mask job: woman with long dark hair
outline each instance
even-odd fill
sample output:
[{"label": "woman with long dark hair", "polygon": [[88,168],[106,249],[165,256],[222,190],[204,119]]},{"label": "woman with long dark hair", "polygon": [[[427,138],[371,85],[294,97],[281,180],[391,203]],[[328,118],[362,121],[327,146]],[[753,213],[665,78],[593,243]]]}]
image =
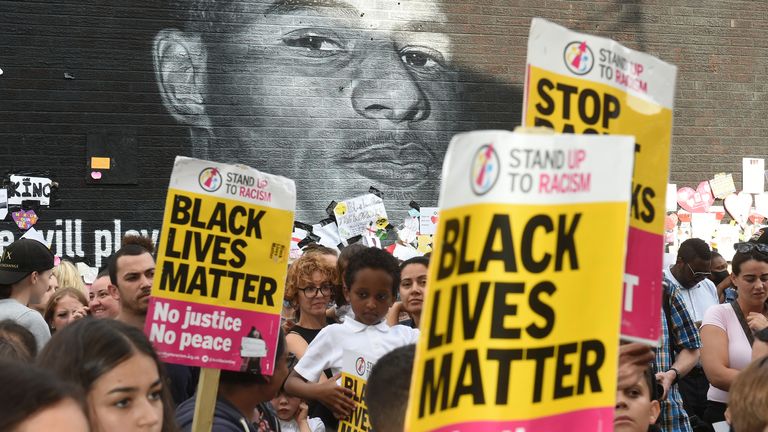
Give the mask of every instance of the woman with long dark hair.
[{"label": "woman with long dark hair", "polygon": [[64,380],[79,386],[85,394],[90,416],[92,431],[145,431],[166,432],[175,431],[172,401],[167,389],[167,381],[163,367],[147,338],[140,330],[118,321],[87,318],[73,323],[57,333],[39,354],[38,363]]}]

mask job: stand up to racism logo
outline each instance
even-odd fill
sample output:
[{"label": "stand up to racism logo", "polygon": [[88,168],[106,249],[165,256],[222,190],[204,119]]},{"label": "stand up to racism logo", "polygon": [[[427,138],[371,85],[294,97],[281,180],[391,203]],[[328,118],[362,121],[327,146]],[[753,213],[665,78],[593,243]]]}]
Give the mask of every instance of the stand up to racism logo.
[{"label": "stand up to racism logo", "polygon": [[222,184],[222,178],[220,173],[218,169],[214,167],[208,167],[201,171],[198,179],[200,185],[203,190],[210,192],[214,192],[220,188]]},{"label": "stand up to racism logo", "polygon": [[567,68],[573,73],[577,75],[584,75],[590,72],[594,65],[594,56],[586,41],[574,41],[567,44],[564,50],[564,61]]},{"label": "stand up to racism logo", "polygon": [[470,179],[472,190],[477,195],[483,195],[492,189],[498,179],[500,171],[499,160],[498,156],[495,151],[492,143],[484,145],[477,150],[473,159],[474,161]]}]

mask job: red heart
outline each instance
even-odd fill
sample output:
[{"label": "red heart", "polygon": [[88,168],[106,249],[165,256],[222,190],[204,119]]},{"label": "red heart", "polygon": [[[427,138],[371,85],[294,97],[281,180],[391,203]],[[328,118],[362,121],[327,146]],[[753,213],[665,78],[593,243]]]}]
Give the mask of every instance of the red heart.
[{"label": "red heart", "polygon": [[756,225],[760,225],[765,218],[764,216],[758,213],[753,210],[750,214],[748,218],[751,223]]},{"label": "red heart", "polygon": [[753,199],[751,194],[742,191],[738,195],[732,193],[725,198],[724,203],[726,210],[736,222],[740,224],[742,227],[746,226],[752,205]]},{"label": "red heart", "polygon": [[701,213],[706,212],[709,207],[714,203],[714,197],[708,181],[704,181],[700,183],[695,191],[689,187],[680,188],[677,193],[677,201],[680,206],[687,211],[693,213]]},{"label": "red heart", "polygon": [[436,225],[438,221],[438,216],[436,215],[432,215],[430,219],[432,223]]}]

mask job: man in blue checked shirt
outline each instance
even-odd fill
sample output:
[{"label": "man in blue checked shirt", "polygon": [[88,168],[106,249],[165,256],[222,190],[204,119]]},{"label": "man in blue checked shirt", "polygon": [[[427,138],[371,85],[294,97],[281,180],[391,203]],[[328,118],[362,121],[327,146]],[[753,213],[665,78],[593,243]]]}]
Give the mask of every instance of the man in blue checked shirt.
[{"label": "man in blue checked shirt", "polygon": [[683,402],[676,383],[691,370],[699,361],[699,349],[701,345],[698,331],[685,306],[679,291],[672,282],[665,278],[663,286],[664,292],[662,303],[662,334],[661,345],[657,351],[654,367],[657,381],[663,386],[664,391],[661,403],[661,415],[656,423],[664,432],[692,432],[688,416],[683,407]]}]

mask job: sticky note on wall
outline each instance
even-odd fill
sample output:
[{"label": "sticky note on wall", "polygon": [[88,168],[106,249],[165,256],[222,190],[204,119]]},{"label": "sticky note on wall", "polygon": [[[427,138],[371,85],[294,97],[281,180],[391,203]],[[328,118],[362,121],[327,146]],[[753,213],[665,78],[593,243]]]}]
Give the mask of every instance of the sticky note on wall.
[{"label": "sticky note on wall", "polygon": [[94,169],[100,169],[109,170],[111,165],[111,159],[108,157],[91,157],[91,168]]}]

